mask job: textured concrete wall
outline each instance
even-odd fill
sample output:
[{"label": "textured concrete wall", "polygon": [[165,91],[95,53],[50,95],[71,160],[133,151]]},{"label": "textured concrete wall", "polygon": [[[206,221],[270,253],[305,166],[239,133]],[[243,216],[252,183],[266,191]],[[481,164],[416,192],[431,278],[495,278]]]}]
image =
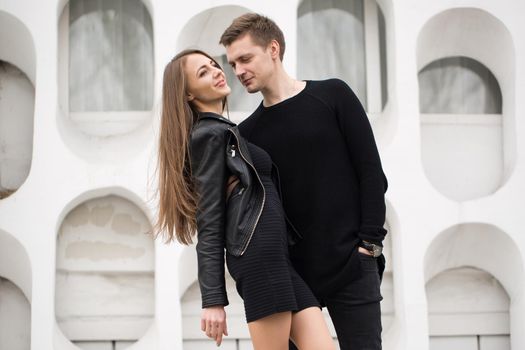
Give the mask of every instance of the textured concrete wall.
[{"label": "textured concrete wall", "polygon": [[[390,241],[389,271],[383,287],[385,326],[383,337],[386,350],[465,349],[521,349],[525,347],[524,253],[525,246],[520,209],[525,192],[523,147],[525,102],[517,96],[525,96],[525,43],[524,2],[516,0],[489,1],[481,0],[377,0],[377,5],[384,17],[385,53],[366,46],[366,96],[370,117],[390,186],[387,195],[387,217]],[[121,347],[136,349],[181,349],[185,338],[189,347],[204,349],[196,320],[199,310],[193,247],[140,240],[140,232],[151,225],[156,214],[155,189],[155,161],[162,74],[165,65],[182,46],[193,40],[219,57],[223,52],[216,42],[224,25],[240,11],[251,10],[269,15],[281,26],[287,39],[284,67],[295,77],[298,71],[298,1],[197,0],[190,3],[166,0],[143,1],[152,19],[153,108],[146,111],[71,114],[68,107],[69,32],[66,0],[0,0],[0,58],[24,73],[34,89],[34,107],[30,120],[21,124],[32,140],[29,172],[14,193],[0,201],[0,277],[12,284],[15,297],[0,287],[0,301],[23,309],[23,298],[27,298],[29,314],[14,321],[0,306],[0,329],[6,324],[27,337],[15,345],[36,350]],[[433,115],[423,115],[419,104],[421,91],[418,73],[430,62],[456,56],[470,57],[489,69],[501,87],[502,113],[478,116],[473,120],[464,115],[440,115],[438,129]],[[498,313],[508,321],[508,329],[463,330],[460,326],[453,345],[448,333],[432,333],[436,296],[450,287],[458,303],[472,291],[470,284],[455,283],[457,270],[474,268],[466,280],[478,281],[484,301],[494,290],[485,286],[498,285]],[[107,319],[93,333],[126,328],[115,317],[130,312],[144,320],[123,343],[99,342],[65,326],[65,314],[81,320],[96,315]],[[2,106],[16,106],[25,111],[31,92],[24,96],[0,95],[0,143],[17,130]],[[239,348],[250,348],[237,304],[231,311],[232,324]],[[252,101],[231,112],[232,120],[243,120]],[[369,23],[364,33],[369,44],[379,30]],[[92,289],[83,297],[75,286]],[[97,202],[109,196],[119,202]],[[377,7],[365,3],[365,12]],[[471,163],[462,161],[462,154],[469,157]],[[208,17],[205,27],[196,25]]]}]

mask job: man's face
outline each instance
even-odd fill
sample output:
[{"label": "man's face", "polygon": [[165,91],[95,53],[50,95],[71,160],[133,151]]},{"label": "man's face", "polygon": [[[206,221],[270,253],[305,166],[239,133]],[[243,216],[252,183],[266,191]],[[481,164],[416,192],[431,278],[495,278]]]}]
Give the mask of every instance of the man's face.
[{"label": "man's face", "polygon": [[274,66],[270,47],[266,48],[260,46],[253,42],[250,34],[246,34],[239,38],[226,47],[228,61],[240,81],[249,93],[255,93],[265,88],[267,83],[273,72]]}]

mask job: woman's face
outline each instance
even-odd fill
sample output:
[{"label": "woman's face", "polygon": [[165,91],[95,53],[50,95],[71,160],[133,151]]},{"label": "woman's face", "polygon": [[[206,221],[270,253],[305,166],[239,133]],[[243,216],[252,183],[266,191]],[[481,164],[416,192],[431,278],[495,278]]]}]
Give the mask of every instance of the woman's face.
[{"label": "woman's face", "polygon": [[222,106],[222,101],[231,91],[226,81],[224,73],[214,61],[207,57],[201,54],[195,53],[187,56],[184,68],[186,76],[188,93],[188,98],[190,102],[194,103],[199,110],[206,110],[207,107],[216,105],[220,103]]}]

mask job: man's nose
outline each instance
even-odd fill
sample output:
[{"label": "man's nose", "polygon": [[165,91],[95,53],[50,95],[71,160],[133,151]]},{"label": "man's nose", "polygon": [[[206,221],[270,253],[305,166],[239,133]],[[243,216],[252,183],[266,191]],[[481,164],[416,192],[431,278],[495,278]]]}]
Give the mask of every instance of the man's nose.
[{"label": "man's nose", "polygon": [[245,70],[242,65],[236,65],[235,68],[235,75],[240,78],[245,72]]}]

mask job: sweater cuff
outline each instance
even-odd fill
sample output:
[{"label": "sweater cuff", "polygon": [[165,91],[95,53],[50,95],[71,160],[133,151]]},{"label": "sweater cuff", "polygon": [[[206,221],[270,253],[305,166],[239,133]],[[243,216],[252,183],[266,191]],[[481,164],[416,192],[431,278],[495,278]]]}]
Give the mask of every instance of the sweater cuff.
[{"label": "sweater cuff", "polygon": [[381,246],[383,246],[382,242],[387,232],[384,228],[380,227],[378,228],[373,228],[375,229],[370,228],[362,229],[358,232],[358,237],[362,240]]}]

